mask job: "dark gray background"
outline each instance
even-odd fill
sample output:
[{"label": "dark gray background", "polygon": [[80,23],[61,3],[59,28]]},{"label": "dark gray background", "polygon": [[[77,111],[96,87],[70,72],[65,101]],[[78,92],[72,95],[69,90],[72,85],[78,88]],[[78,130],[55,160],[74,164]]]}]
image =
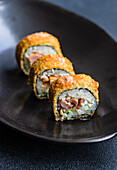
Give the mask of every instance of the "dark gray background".
[{"label": "dark gray background", "polygon": [[58,5],[64,8],[74,12],[92,21],[98,25],[106,31],[113,39],[117,41],[117,1],[115,0],[56,0],[45,0],[46,2],[50,2]]},{"label": "dark gray background", "polygon": [[[21,134],[11,129],[0,123],[0,169],[58,169],[85,169],[83,170],[90,169],[117,169],[117,136],[111,139],[103,142],[91,144],[83,144],[67,145],[51,143],[46,143],[42,141],[32,139],[32,138],[24,136]],[[113,38],[113,39],[117,40],[117,26],[116,22],[117,14],[117,1],[113,0],[102,0],[104,1],[98,0],[59,0],[55,2],[54,0],[47,0],[57,4],[65,8],[75,12],[93,21],[107,31]]]}]

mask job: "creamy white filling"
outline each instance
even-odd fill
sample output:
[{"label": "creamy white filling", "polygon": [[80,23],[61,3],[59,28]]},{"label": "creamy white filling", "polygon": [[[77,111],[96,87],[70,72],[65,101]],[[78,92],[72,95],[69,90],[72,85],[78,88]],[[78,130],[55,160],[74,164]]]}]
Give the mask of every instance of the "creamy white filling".
[{"label": "creamy white filling", "polygon": [[29,60],[29,56],[34,53],[38,53],[46,55],[51,54],[57,54],[57,53],[54,49],[53,47],[44,45],[39,45],[41,46],[32,46],[28,48],[25,52],[23,56],[24,58],[24,66],[27,72],[29,71],[30,64]]},{"label": "creamy white filling", "polygon": [[32,53],[41,53],[45,55],[52,54],[57,54],[53,47],[49,46],[41,45],[39,46],[32,46],[27,49],[24,55],[27,59]]},{"label": "creamy white filling", "polygon": [[[43,74],[41,74],[41,77],[43,75],[46,76],[47,74],[48,77],[53,76],[58,77],[59,76],[63,76],[71,74],[63,70],[57,69],[52,69],[50,70],[44,71]],[[39,97],[40,96],[44,93],[43,92],[49,93],[48,92],[49,88],[45,91],[42,90],[42,88],[44,85],[43,86],[43,82],[40,78],[40,75],[38,75],[37,78],[36,85],[36,89]]]},{"label": "creamy white filling", "polygon": [[91,114],[92,111],[93,113],[96,109],[97,105],[97,103],[96,99],[91,92],[86,89],[72,89],[74,90],[69,90],[64,92],[60,95],[59,100],[65,100],[66,96],[70,95],[68,96],[73,97],[78,100],[80,98],[81,98],[85,99],[84,103],[83,101],[80,108],[79,109],[75,109],[73,108],[67,111],[63,111],[63,115],[64,113],[63,117],[62,115],[63,119],[67,117],[67,119],[74,117],[76,117],[87,114]]},{"label": "creamy white filling", "polygon": [[71,74],[63,70],[59,69],[52,69],[50,70],[44,71],[42,75],[47,75],[48,77],[53,76],[57,77],[58,76],[63,76]]}]

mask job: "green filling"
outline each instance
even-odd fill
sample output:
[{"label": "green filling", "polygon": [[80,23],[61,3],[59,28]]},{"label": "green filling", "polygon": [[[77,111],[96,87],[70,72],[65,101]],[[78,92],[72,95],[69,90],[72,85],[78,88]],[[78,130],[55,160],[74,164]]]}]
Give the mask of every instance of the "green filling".
[{"label": "green filling", "polygon": [[39,94],[42,96],[47,96],[47,92],[43,92],[43,91]]},{"label": "green filling", "polygon": [[88,110],[89,109],[89,105],[87,104],[81,109],[84,110]]},{"label": "green filling", "polygon": [[71,112],[75,112],[76,109],[72,109],[74,108],[71,109],[66,111],[63,113],[69,114]]}]

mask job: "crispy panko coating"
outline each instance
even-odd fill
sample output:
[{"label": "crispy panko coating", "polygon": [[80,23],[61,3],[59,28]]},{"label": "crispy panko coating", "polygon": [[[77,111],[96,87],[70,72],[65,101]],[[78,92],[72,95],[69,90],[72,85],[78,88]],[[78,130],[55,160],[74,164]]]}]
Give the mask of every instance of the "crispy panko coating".
[{"label": "crispy panko coating", "polygon": [[23,55],[24,53],[29,47],[34,46],[43,45],[47,45],[53,47],[54,49],[57,53],[58,54],[62,56],[63,56],[62,52],[61,51],[60,44],[57,38],[54,36],[48,33],[44,32],[38,32],[40,33],[35,33],[27,36],[20,41],[16,47],[15,54],[16,59],[19,66],[23,72],[27,75],[28,75],[28,74],[25,69],[24,66]]},{"label": "crispy panko coating", "polygon": [[[55,116],[55,120],[60,120],[62,119],[58,117],[57,108],[57,103],[58,97],[60,94],[62,92],[66,90],[78,88],[83,88],[87,89],[92,92],[92,93],[95,97],[97,100],[97,106],[99,103],[99,90],[98,92],[99,83],[97,82],[88,75],[83,74],[80,74],[76,75],[68,75],[60,77],[56,80],[51,83],[49,91],[49,97],[52,108]],[[76,118],[72,118],[72,120],[74,119]],[[94,113],[95,112],[91,113],[94,114]],[[83,117],[82,115],[83,119],[85,116]]]}]

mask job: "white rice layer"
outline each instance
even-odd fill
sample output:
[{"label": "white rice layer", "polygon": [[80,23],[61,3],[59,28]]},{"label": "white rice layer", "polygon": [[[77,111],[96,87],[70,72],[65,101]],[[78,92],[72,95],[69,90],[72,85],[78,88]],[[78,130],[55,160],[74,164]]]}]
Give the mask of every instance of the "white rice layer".
[{"label": "white rice layer", "polygon": [[29,72],[30,64],[29,60],[29,56],[34,53],[38,53],[46,55],[51,54],[57,54],[57,53],[54,49],[53,47],[45,45],[42,45],[38,46],[32,46],[27,49],[23,55],[24,59],[24,66],[27,72]]},{"label": "white rice layer", "polygon": [[[71,74],[63,70],[57,69],[52,69],[50,70],[44,71],[43,74],[40,75],[44,75],[47,75],[48,77],[53,76],[58,77],[59,76],[63,76]],[[43,84],[42,80],[41,80],[39,75],[38,75],[36,83],[36,87],[38,95],[40,96],[41,91],[42,92],[41,88],[43,85]],[[48,91],[47,92],[48,94]]]},{"label": "white rice layer", "polygon": [[89,114],[89,115],[96,110],[97,104],[96,98],[94,96],[91,92],[86,89],[71,89],[73,90],[69,90],[64,92],[60,95],[59,100],[65,100],[66,96],[69,95],[70,97],[74,97],[76,99],[82,98],[86,100],[84,101],[86,102],[82,103],[82,107],[79,109],[74,109],[68,110],[70,111],[66,114],[65,112],[63,118],[61,119],[65,119],[66,116],[68,120],[69,119],[73,117],[77,117],[82,115]]},{"label": "white rice layer", "polygon": [[32,46],[27,49],[24,55],[24,57],[28,58],[32,53],[40,53],[45,55],[52,54],[57,54],[57,53],[54,49],[53,47],[44,45],[39,45],[41,46]]}]

